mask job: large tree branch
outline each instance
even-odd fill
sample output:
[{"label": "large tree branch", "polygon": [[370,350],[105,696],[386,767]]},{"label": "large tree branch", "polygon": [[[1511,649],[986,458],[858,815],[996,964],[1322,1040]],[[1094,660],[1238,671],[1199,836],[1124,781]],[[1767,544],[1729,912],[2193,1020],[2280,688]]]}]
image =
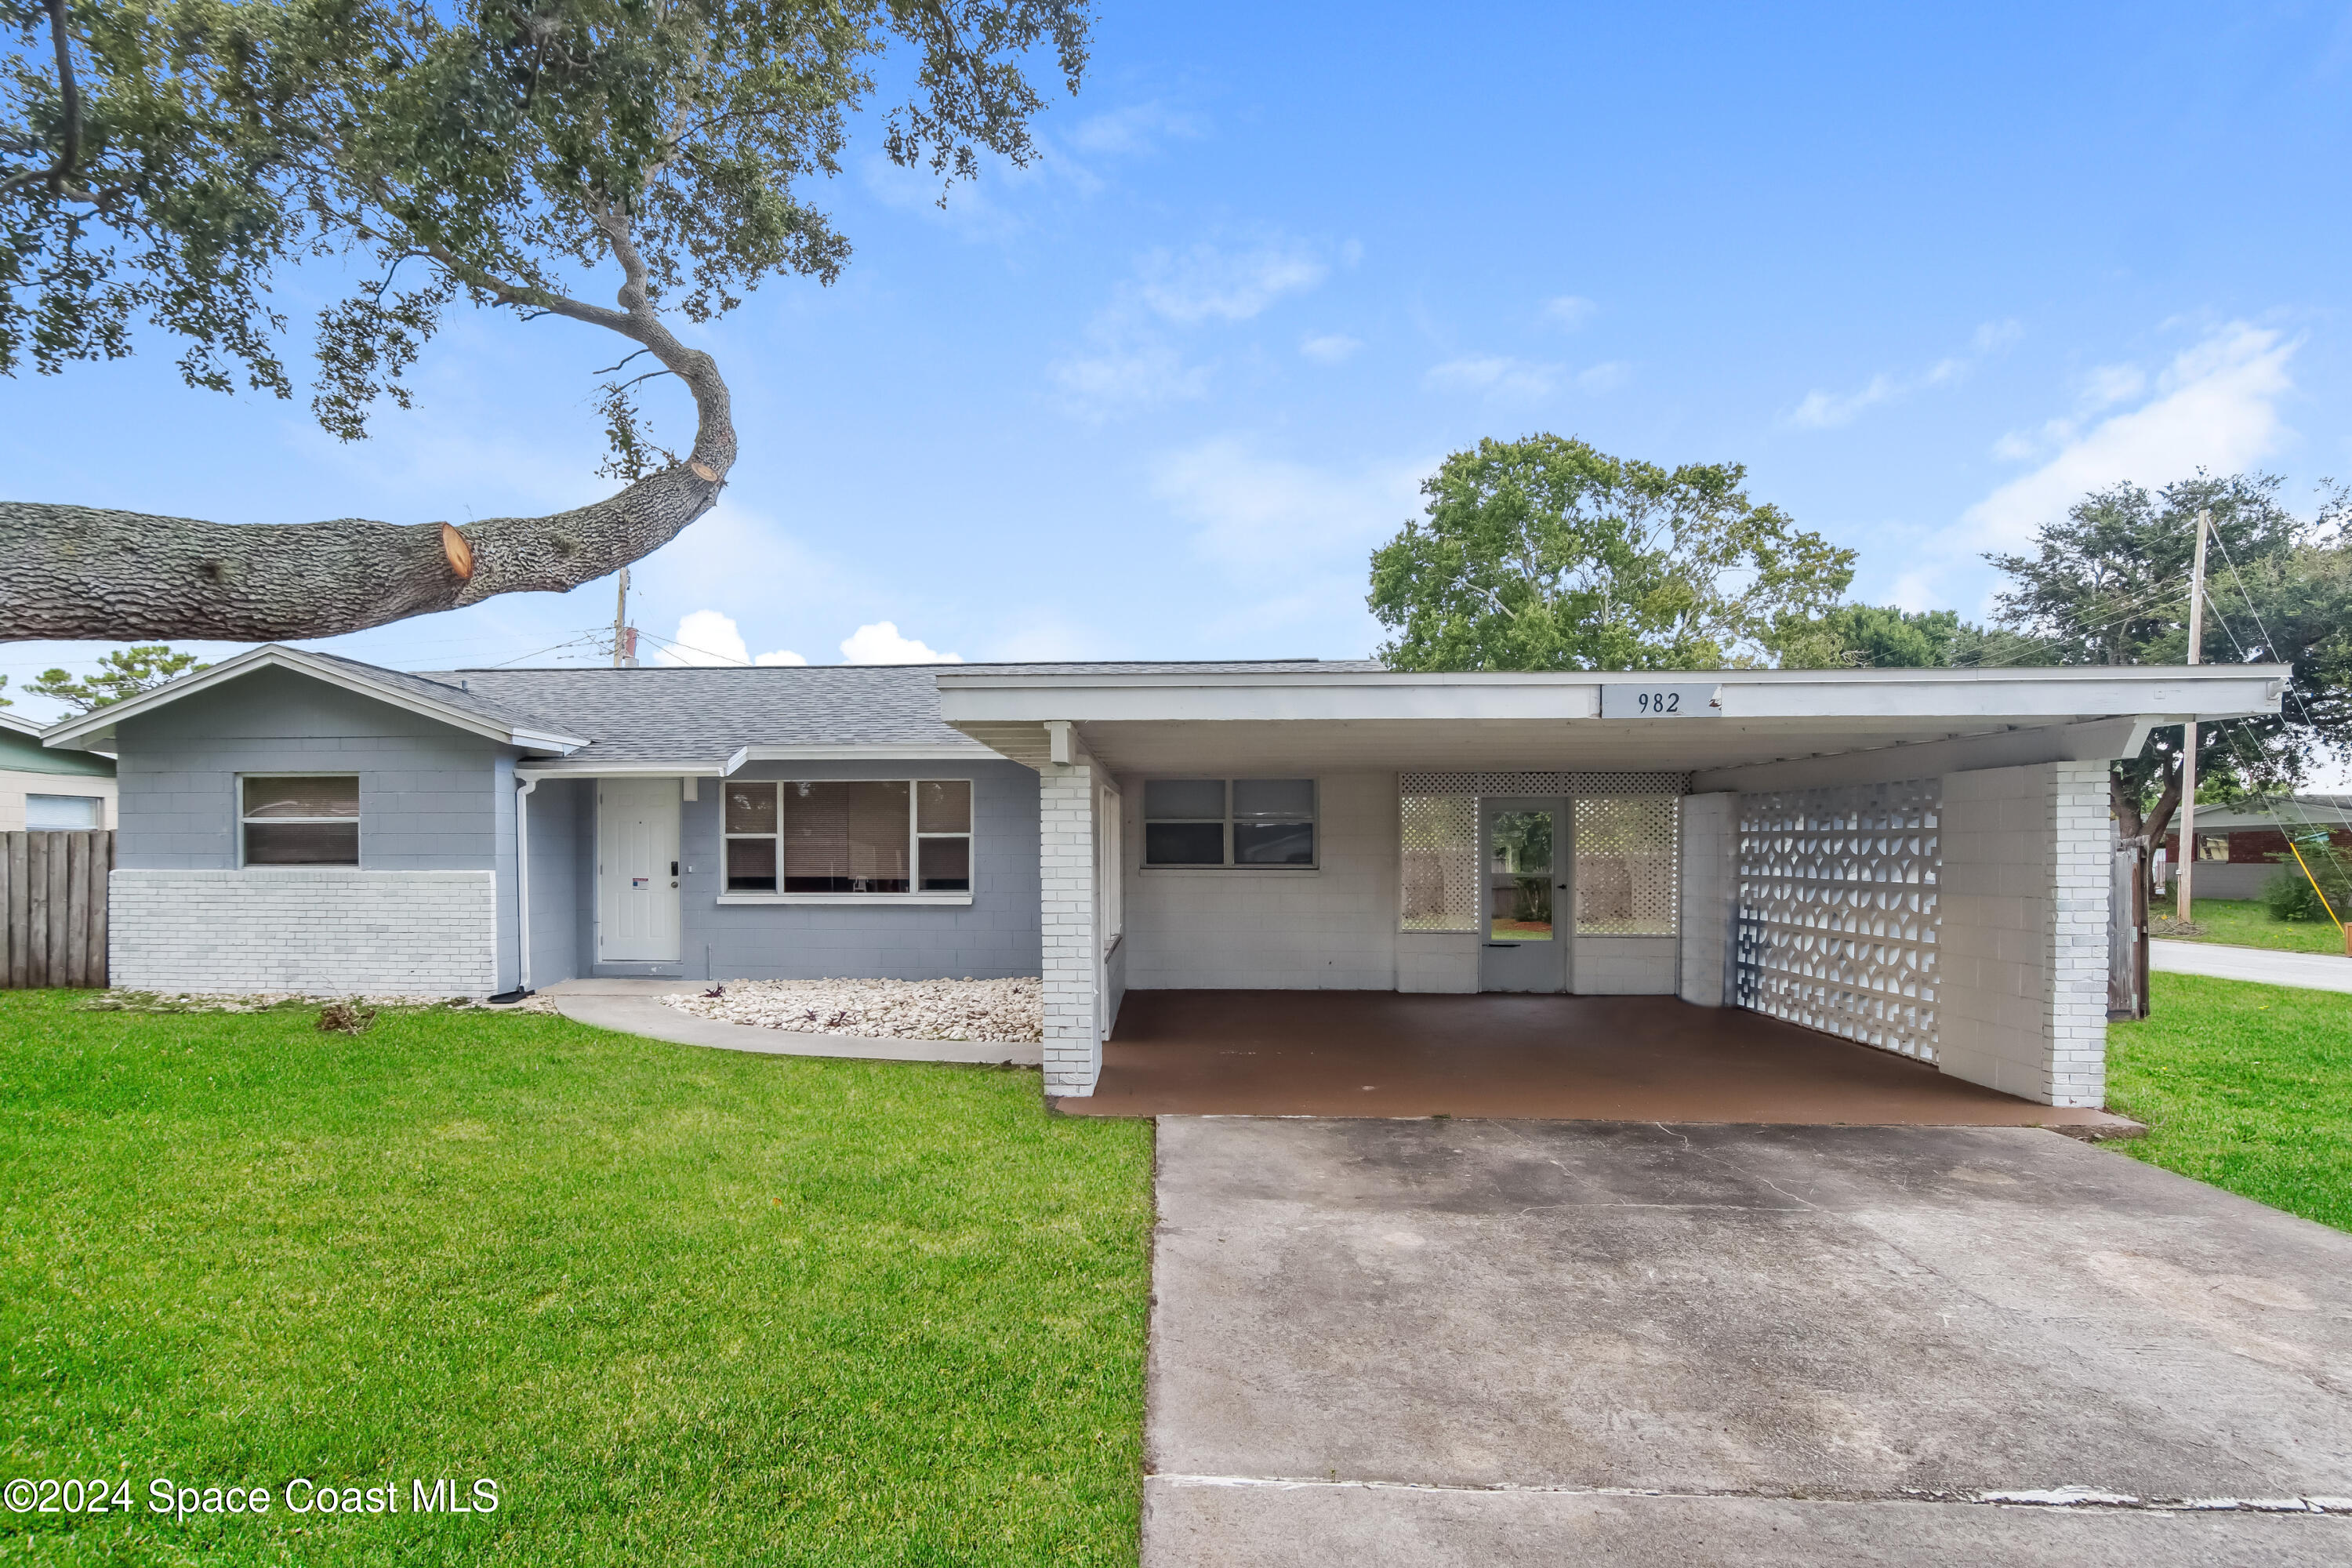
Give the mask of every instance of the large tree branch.
[{"label": "large tree branch", "polygon": [[72,67],[69,33],[64,0],[44,0],[51,26],[53,50],[57,66],[62,128],[62,145],[56,160],[47,169],[25,170],[0,182],[0,197],[4,197],[21,184],[47,183],[53,195],[67,195],[76,200],[88,202],[96,199],[85,192],[67,190],[67,184],[80,161],[81,121],[78,81]]},{"label": "large tree branch", "polygon": [[687,462],[646,477],[604,502],[551,516],[402,526],[355,519],[297,525],[236,525],[66,505],[0,501],[0,638],[202,638],[259,641],[332,636],[520,591],[562,591],[602,577],[660,547],[714,505],[737,454],[730,393],[710,354],[681,344],[646,299],[645,266],[620,219],[602,217],[625,274],[618,311],[530,291],[530,303],[617,331],[639,343],[688,386],[698,409],[696,441]]}]

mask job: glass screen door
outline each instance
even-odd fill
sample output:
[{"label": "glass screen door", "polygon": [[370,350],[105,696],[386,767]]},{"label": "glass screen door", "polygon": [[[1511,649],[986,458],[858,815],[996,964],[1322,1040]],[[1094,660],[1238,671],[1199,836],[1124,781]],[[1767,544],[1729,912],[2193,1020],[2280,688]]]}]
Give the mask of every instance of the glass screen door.
[{"label": "glass screen door", "polygon": [[1488,799],[1482,811],[1481,991],[1559,992],[1564,988],[1566,942],[1555,915],[1565,909],[1567,847],[1561,830],[1569,819],[1560,801],[1543,799]]}]

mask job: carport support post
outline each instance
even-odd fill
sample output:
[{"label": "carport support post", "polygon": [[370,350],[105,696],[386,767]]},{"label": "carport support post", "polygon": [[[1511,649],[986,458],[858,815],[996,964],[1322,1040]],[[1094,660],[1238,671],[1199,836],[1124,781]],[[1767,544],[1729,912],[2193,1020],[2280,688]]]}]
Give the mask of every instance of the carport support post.
[{"label": "carport support post", "polygon": [[1045,1092],[1050,1096],[1091,1096],[1101,1070],[1102,1058],[1097,995],[1102,955],[1097,925],[1094,804],[1097,791],[1091,760],[1045,763],[1040,769],[1040,848]]},{"label": "carport support post", "polygon": [[2030,1100],[2068,1108],[2104,1104],[2112,840],[2105,762],[2062,762],[1948,774],[1942,787],[1937,1060],[1942,1072]]}]

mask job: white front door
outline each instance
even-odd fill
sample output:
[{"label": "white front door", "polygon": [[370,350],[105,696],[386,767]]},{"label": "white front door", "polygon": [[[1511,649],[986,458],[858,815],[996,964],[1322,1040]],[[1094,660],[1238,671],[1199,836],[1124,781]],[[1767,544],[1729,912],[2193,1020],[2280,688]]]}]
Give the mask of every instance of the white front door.
[{"label": "white front door", "polygon": [[679,781],[674,777],[598,780],[597,847],[598,870],[598,961],[603,962],[676,962],[679,956]]}]

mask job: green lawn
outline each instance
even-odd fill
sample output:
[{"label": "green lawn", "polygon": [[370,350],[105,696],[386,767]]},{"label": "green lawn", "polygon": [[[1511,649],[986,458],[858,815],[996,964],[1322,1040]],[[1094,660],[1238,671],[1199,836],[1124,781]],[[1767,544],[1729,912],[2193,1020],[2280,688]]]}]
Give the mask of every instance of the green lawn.
[{"label": "green lawn", "polygon": [[2151,1017],[2109,1026],[2109,1105],[2150,1126],[2147,1137],[2115,1146],[2151,1163],[2291,1212],[2345,1229],[2352,1229],[2352,994],[2241,983],[2161,972],[2152,976]]},{"label": "green lawn", "polygon": [[[2187,940],[2289,951],[2344,954],[2344,934],[2329,921],[2284,921],[2272,919],[2264,904],[2252,900],[2223,900],[2195,897],[2191,907],[2195,922],[2205,929],[2203,936],[2176,939],[2162,933],[2155,933],[2166,940]],[[2173,900],[2150,900],[2150,919],[2173,916]]]},{"label": "green lawn", "polygon": [[[1150,1194],[1149,1124],[1046,1115],[1034,1072],[732,1055],[599,1033],[555,1017],[404,1010],[356,1037],[318,1033],[312,1011],[163,1016],[83,1011],[70,993],[0,993],[0,1341],[7,1352],[0,1476],[129,1478],[136,1511],[77,1520],[0,1514],[0,1548],[43,1562],[665,1564],[1133,1562],[1137,1525]],[[293,1514],[282,1490],[291,1478],[363,1488],[440,1477],[496,1479],[499,1507],[469,1517]],[[153,1477],[200,1487],[269,1486],[278,1504],[267,1517],[173,1519],[146,1510]]]}]

